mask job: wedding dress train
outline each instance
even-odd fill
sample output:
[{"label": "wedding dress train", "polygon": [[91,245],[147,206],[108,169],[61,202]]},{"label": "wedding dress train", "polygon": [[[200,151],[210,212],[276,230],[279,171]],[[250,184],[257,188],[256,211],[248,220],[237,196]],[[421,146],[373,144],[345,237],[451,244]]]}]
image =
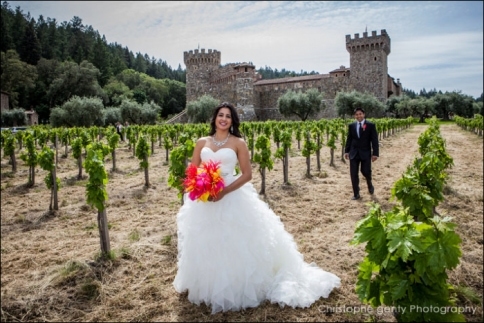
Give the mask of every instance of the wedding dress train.
[{"label": "wedding dress train", "polygon": [[[333,274],[323,270],[313,263],[309,264],[305,262],[292,236],[285,229],[279,217],[261,200],[251,182],[246,184],[217,202],[195,202],[185,197],[184,204],[177,215],[178,235],[178,270],[173,284],[177,292],[188,291],[188,300],[196,304],[204,303],[212,307],[212,313],[255,307],[265,300],[293,307],[308,307],[321,297],[328,297],[332,290],[340,286],[340,278]],[[201,161],[221,161],[221,169],[226,185],[235,180],[234,171],[237,160],[236,152],[229,148],[221,148],[215,152],[205,146],[201,152]]]}]

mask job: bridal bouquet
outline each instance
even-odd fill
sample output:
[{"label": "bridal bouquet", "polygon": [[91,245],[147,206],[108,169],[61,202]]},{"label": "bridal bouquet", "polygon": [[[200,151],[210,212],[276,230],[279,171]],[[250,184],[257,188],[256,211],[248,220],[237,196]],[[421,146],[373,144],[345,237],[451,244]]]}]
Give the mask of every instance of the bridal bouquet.
[{"label": "bridal bouquet", "polygon": [[225,187],[219,166],[220,162],[214,162],[210,160],[210,161],[202,163],[200,168],[190,163],[185,172],[186,176],[183,182],[183,185],[191,200],[197,200],[207,202],[209,197],[214,197]]}]

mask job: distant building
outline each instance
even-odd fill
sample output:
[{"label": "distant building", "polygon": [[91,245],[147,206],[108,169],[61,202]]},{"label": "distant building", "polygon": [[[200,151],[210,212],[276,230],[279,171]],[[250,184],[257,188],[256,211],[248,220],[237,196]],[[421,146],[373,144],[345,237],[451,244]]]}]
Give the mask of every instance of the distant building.
[{"label": "distant building", "polygon": [[30,125],[38,125],[38,120],[39,116],[37,112],[31,107],[31,110],[27,111],[25,111],[25,113],[27,117],[27,124]]},{"label": "distant building", "polygon": [[384,28],[379,36],[374,30],[370,37],[366,31],[361,39],[357,33],[353,38],[346,34],[346,48],[350,55],[350,67],[341,66],[327,74],[321,74],[263,80],[252,63],[232,63],[221,66],[221,52],[209,48],[207,53],[204,49],[184,52],[184,62],[186,66],[186,75],[187,103],[196,100],[202,96],[207,94],[221,101],[229,101],[235,105],[242,120],[256,120],[283,119],[277,108],[277,99],[289,90],[298,90],[305,91],[311,88],[315,88],[324,93],[325,102],[330,108],[317,117],[336,117],[333,101],[338,92],[355,90],[363,93],[368,92],[384,102],[391,96],[400,96],[402,92],[402,86],[399,79],[395,82],[394,78],[388,75],[388,63],[387,58],[390,53],[391,45],[390,38]]},{"label": "distant building", "polygon": [[9,93],[2,90],[1,93],[1,106],[0,111],[9,110]]},{"label": "distant building", "polygon": [[[27,111],[25,111],[25,113],[27,120],[27,125],[37,125],[38,123],[39,116],[37,112],[31,107],[31,109]],[[9,93],[4,91],[1,91],[1,112],[10,110],[9,105]]]}]

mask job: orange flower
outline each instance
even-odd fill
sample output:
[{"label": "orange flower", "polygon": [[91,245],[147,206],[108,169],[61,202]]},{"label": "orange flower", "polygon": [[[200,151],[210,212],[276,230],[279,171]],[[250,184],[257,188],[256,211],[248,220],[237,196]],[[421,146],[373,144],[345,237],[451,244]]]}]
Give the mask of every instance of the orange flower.
[{"label": "orange flower", "polygon": [[202,163],[201,167],[197,167],[191,163],[186,170],[186,177],[183,182],[183,185],[191,200],[198,200],[206,202],[210,196],[215,197],[224,187],[224,181],[220,173],[219,162],[214,162],[210,160],[210,161]]}]

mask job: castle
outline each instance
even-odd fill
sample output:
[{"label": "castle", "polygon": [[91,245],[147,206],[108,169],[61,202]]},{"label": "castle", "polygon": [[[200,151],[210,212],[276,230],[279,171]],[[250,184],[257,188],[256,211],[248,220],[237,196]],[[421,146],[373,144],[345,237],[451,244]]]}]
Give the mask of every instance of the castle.
[{"label": "castle", "polygon": [[388,73],[388,57],[391,47],[390,38],[384,28],[379,36],[376,31],[372,31],[371,36],[365,31],[362,38],[356,33],[353,38],[346,34],[346,48],[350,55],[350,67],[341,66],[327,74],[321,74],[265,80],[260,77],[252,63],[231,63],[221,66],[221,55],[220,51],[209,49],[206,53],[204,49],[184,52],[184,62],[186,66],[186,93],[187,103],[196,100],[206,94],[219,100],[234,103],[242,120],[256,120],[283,119],[277,108],[277,99],[288,90],[305,91],[311,88],[315,88],[324,93],[325,102],[329,108],[324,110],[319,117],[337,117],[333,104],[336,94],[341,91],[349,92],[353,90],[370,93],[383,102],[392,95],[397,96],[401,95],[402,87],[398,78],[396,82]]}]

